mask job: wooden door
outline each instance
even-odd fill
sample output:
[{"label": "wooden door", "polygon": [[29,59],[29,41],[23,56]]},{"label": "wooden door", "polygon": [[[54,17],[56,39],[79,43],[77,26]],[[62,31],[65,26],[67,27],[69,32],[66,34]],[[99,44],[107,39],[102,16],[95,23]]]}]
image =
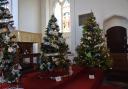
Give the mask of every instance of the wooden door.
[{"label": "wooden door", "polygon": [[126,53],[127,51],[127,33],[125,28],[120,26],[116,26],[114,27],[113,27],[107,30],[107,45],[110,50],[111,53]]},{"label": "wooden door", "polygon": [[113,61],[112,64],[112,68],[111,72],[107,73],[109,74],[109,78],[113,79],[113,80],[117,79],[115,80],[120,80],[124,81],[127,77],[128,79],[128,55],[127,51],[128,53],[127,48],[127,33],[125,28],[120,26],[117,26],[113,27],[107,30],[107,45],[110,50],[111,54],[110,52],[110,55]]},{"label": "wooden door", "polygon": [[127,61],[128,57],[127,54],[128,56],[127,49],[127,33],[125,28],[120,26],[116,26],[114,27],[113,27],[107,30],[107,45],[110,50],[111,54],[110,54],[113,60],[113,64],[112,66],[113,70],[128,71],[128,59]]}]

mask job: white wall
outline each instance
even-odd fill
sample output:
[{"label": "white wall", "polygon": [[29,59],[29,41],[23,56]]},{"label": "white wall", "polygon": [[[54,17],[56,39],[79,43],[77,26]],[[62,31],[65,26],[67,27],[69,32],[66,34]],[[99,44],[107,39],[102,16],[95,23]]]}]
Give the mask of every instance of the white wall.
[{"label": "white wall", "polygon": [[14,28],[15,26],[17,30],[18,28],[18,0],[12,0],[11,6],[11,10],[13,15],[14,24]]},{"label": "white wall", "polygon": [[44,36],[45,35],[45,31],[47,27],[50,16],[50,11],[53,11],[51,10],[50,9],[50,4],[49,0],[41,0],[41,18],[40,16],[41,20],[41,26],[42,30],[41,28],[42,32],[42,40]]},{"label": "white wall", "polygon": [[[102,0],[103,2],[103,12],[104,20],[105,20],[110,17],[114,15],[117,15],[122,16],[128,18],[128,0]],[[110,2],[109,3],[109,1],[110,1]]]},{"label": "white wall", "polygon": [[[82,37],[82,27],[79,26],[78,23],[79,25],[78,21],[78,17],[79,15],[88,13],[92,11],[92,13],[93,11],[96,18],[97,23],[99,24],[102,29],[103,27],[103,22],[110,17],[114,15],[121,16],[128,18],[128,1],[126,0],[71,0],[71,27],[72,31],[71,34],[72,48],[71,48],[73,53],[75,53],[75,49],[80,42],[80,38]],[[108,25],[114,24],[112,23]],[[121,26],[123,24],[122,22]],[[116,23],[118,23],[117,21]]]},{"label": "white wall", "polygon": [[19,30],[32,32],[39,33],[41,32],[41,0],[19,0],[18,5],[19,3],[18,7],[19,5],[18,9],[19,7],[18,11],[19,17],[19,29],[18,27]]},{"label": "white wall", "polygon": [[[82,27],[80,27],[78,21],[78,17],[79,15],[88,13],[92,11],[94,14],[96,18],[97,22],[100,26],[102,29],[105,21],[109,18],[115,15],[117,16],[121,16],[126,18],[127,20],[128,18],[128,0],[70,0],[71,4],[71,49],[72,53],[75,53],[75,49],[80,42],[80,39],[82,35]],[[19,2],[19,29],[22,30],[34,32],[43,32],[44,34],[44,30],[47,26],[48,21],[51,14],[53,14],[54,6],[54,4],[56,0],[18,0]],[[128,27],[127,25],[128,23],[123,21],[124,22],[118,22],[121,20],[112,20],[115,22],[107,23],[108,27],[112,26],[117,23],[122,25],[123,27],[125,23],[125,26]]]}]

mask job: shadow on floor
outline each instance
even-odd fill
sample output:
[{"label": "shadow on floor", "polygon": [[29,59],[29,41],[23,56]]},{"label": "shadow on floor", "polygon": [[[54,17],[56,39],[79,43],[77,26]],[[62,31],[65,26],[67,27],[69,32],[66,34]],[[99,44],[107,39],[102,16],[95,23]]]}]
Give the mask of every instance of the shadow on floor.
[{"label": "shadow on floor", "polygon": [[105,78],[103,82],[104,85],[109,85],[118,86],[124,89],[128,89],[128,82],[124,82],[123,80],[123,82],[121,81],[109,80]]}]

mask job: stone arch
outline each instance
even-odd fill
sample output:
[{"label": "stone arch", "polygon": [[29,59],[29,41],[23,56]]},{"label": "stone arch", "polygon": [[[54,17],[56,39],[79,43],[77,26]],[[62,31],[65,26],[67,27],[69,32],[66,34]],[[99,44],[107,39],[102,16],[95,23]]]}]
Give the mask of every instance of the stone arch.
[{"label": "stone arch", "polygon": [[116,26],[120,26],[125,28],[128,29],[128,19],[126,17],[117,15],[114,15],[109,17],[103,21],[103,27],[105,31],[105,34],[107,30],[112,27]]},{"label": "stone arch", "polygon": [[[127,18],[123,16],[117,15],[113,15],[109,17],[103,21],[104,34],[105,33],[106,35],[107,30],[111,28],[116,26],[120,26],[126,28],[127,32],[125,33],[128,34],[128,18]],[[128,38],[127,40],[127,45],[128,43]],[[128,36],[128,35],[127,34],[127,36]]]}]

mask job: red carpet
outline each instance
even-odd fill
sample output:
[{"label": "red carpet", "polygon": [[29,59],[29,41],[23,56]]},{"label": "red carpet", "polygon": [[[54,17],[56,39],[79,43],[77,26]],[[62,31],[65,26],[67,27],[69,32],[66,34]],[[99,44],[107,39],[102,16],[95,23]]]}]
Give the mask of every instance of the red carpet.
[{"label": "red carpet", "polygon": [[95,75],[95,79],[89,79],[88,77],[88,73],[86,72],[82,73],[78,78],[73,80],[73,82],[71,82],[62,88],[63,89],[98,89],[100,85],[102,82],[103,76],[101,72],[102,71],[96,70]]},{"label": "red carpet", "polygon": [[88,77],[89,71],[88,67],[86,70],[86,68],[76,67],[77,66],[73,67],[73,70],[74,72],[72,76],[63,78],[62,81],[58,82],[56,82],[56,81],[49,78],[47,77],[51,76],[55,76],[59,74],[60,75],[66,73],[64,72],[59,73],[51,72],[46,73],[38,72],[29,73],[25,75],[21,78],[21,83],[24,89],[123,89],[117,86],[107,85],[101,85],[102,83],[103,78],[103,74],[100,70],[96,69],[94,70],[95,72],[95,79],[89,79]]},{"label": "red carpet", "polygon": [[[120,88],[115,86],[105,85],[101,86],[103,78],[103,73],[99,70],[95,70],[95,79],[89,79],[88,76],[89,73],[88,72],[89,70],[88,69],[84,69],[79,67],[75,67],[73,69],[74,71],[73,75],[69,77],[63,78],[62,81],[58,82],[57,82],[54,80],[47,78],[45,77],[48,76],[52,76],[50,75],[54,76],[53,75],[55,76],[55,73],[44,73],[44,74],[40,72],[37,72],[29,73],[25,75],[21,78],[21,83],[24,89],[122,89]],[[46,78],[41,77],[43,76]]]},{"label": "red carpet", "polygon": [[83,70],[83,68],[79,67],[74,67],[76,66],[73,67],[74,73],[71,77],[69,77],[63,78],[63,81],[59,82],[57,82],[54,80],[49,79],[48,77],[51,76],[55,76],[65,74],[61,72],[62,73],[49,72],[47,73],[45,72],[46,73],[38,72],[29,73],[25,75],[21,78],[21,85],[22,85],[24,89],[62,89],[59,87],[62,87],[68,83],[69,82],[73,80],[75,76],[77,79],[76,75],[82,74],[81,73]]}]

